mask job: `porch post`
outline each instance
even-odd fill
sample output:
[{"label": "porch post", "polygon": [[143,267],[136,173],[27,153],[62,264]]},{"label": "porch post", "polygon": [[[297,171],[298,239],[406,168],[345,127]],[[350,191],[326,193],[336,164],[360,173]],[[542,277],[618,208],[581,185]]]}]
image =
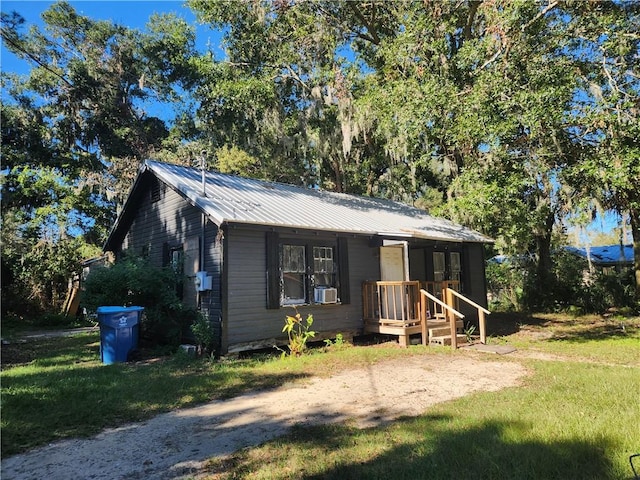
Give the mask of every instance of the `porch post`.
[{"label": "porch post", "polygon": [[486,329],[485,318],[485,314],[484,310],[480,309],[478,309],[479,318],[480,340],[481,344],[486,344]]},{"label": "porch post", "polygon": [[420,317],[421,325],[422,343],[425,347],[429,344],[428,339],[427,316],[426,312],[427,310],[427,304],[428,300],[426,296],[422,294],[419,288],[418,292],[420,300]]},{"label": "porch post", "polygon": [[[446,312],[446,316],[450,322],[451,342],[452,349],[455,350],[457,349],[457,339],[456,318],[454,314],[447,309]],[[446,304],[452,308],[453,308],[453,295],[449,289],[445,287],[445,292]]]}]

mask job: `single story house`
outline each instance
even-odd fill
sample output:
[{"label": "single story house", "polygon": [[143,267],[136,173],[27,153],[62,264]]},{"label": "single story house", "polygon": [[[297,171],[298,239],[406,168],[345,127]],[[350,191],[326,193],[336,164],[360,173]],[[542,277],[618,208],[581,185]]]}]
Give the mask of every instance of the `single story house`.
[{"label": "single story house", "polygon": [[[267,347],[283,339],[282,329],[285,317],[298,309],[302,316],[313,315],[317,339],[330,338],[336,334],[355,335],[370,331],[386,332],[365,327],[366,316],[382,316],[380,305],[393,304],[399,321],[405,321],[407,288],[432,282],[439,297],[439,283],[447,282],[477,304],[486,307],[484,245],[493,240],[477,232],[444,219],[432,217],[424,211],[401,203],[373,198],[341,194],[147,160],[141,167],[128,198],[109,235],[104,250],[117,256],[126,251],[145,256],[156,265],[181,264],[185,278],[182,302],[200,309],[207,315],[218,334],[220,353]],[[383,281],[405,288],[405,293],[380,294],[380,286],[367,301],[364,285]],[[469,319],[473,319],[475,309],[468,308]],[[367,309],[366,301],[372,302],[373,308]]]}]

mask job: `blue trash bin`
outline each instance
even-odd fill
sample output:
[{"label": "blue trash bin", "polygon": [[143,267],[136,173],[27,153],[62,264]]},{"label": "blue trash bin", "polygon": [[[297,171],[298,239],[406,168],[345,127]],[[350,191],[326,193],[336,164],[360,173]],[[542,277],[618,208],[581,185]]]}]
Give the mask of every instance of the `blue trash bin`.
[{"label": "blue trash bin", "polygon": [[102,306],[97,308],[97,314],[100,327],[100,349],[101,361],[105,364],[110,364],[118,362],[126,362],[130,353],[138,347],[139,329],[139,323],[140,317],[144,308],[137,306],[128,307],[108,306]]}]

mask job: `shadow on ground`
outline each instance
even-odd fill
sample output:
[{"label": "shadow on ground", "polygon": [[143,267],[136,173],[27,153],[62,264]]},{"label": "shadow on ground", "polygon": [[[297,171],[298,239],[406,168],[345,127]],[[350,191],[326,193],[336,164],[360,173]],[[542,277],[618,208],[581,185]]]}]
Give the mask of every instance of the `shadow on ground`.
[{"label": "shadow on ground", "polygon": [[[609,479],[618,478],[605,454],[606,445],[576,440],[565,440],[543,443],[535,441],[511,443],[509,431],[526,430],[529,426],[497,421],[489,421],[474,428],[461,428],[453,433],[450,425],[455,419],[448,416],[426,415],[415,419],[402,420],[397,428],[371,429],[359,434],[354,428],[337,425],[295,429],[291,435],[277,442],[278,451],[305,451],[315,458],[323,458],[328,468],[319,473],[301,473],[295,477],[308,480],[347,479],[515,479],[524,480]],[[261,454],[250,458],[246,452],[240,452],[231,457],[210,465],[206,473],[216,475],[228,475],[240,472],[249,474],[261,470],[264,459]],[[335,452],[343,452],[353,450],[353,456],[342,454],[332,458]],[[361,461],[357,458],[362,451],[368,459]],[[368,450],[380,450],[380,454],[372,454]],[[362,444],[354,447],[354,438]]]}]

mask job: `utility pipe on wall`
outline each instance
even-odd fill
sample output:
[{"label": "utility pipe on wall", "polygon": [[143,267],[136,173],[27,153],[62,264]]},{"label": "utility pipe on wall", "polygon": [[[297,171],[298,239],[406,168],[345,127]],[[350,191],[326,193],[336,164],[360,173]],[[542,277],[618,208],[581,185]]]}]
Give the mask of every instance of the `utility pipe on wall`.
[{"label": "utility pipe on wall", "polygon": [[[203,209],[201,216],[201,229],[200,248],[199,271],[204,272],[206,267],[205,263],[206,249],[205,243],[206,225],[206,215]],[[206,168],[207,164],[206,153],[207,153],[204,149],[202,152],[201,150],[200,161],[202,188],[202,196],[206,198],[207,194],[206,189]],[[202,308],[202,303],[203,297],[202,292],[198,292],[198,298],[197,302],[199,307]]]}]

